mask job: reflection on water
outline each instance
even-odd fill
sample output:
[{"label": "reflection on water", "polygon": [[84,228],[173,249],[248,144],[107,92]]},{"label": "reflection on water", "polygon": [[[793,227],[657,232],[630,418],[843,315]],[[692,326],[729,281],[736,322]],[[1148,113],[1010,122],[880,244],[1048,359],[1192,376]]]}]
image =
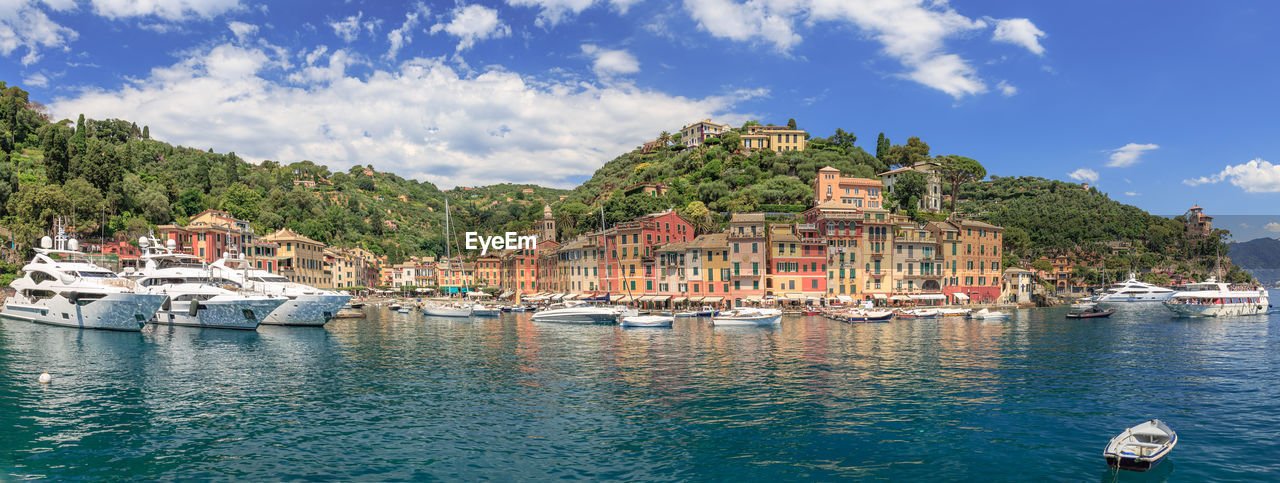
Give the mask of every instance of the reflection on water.
[{"label": "reflection on water", "polygon": [[[832,479],[836,478],[951,479],[1166,480],[1176,466],[1179,479],[1280,479],[1279,342],[1273,334],[1276,318],[1172,319],[1160,305],[1128,306],[1108,320],[1067,320],[1062,309],[1018,310],[1010,321],[919,320],[853,325],[815,317],[785,318],[777,328],[713,327],[704,319],[678,319],[672,329],[657,330],[533,323],[525,313],[481,320],[434,318],[370,307],[368,319],[341,319],[323,328],[263,326],[256,332],[150,326],[140,334],[72,330],[7,321],[0,325],[0,427],[12,428],[0,442],[0,469],[12,477],[174,479],[513,479]],[[1122,428],[1158,416],[1178,429],[1182,442],[1161,469],[1145,475],[1111,473],[1099,457],[1103,444]],[[42,370],[55,375],[51,385],[34,382]]]}]

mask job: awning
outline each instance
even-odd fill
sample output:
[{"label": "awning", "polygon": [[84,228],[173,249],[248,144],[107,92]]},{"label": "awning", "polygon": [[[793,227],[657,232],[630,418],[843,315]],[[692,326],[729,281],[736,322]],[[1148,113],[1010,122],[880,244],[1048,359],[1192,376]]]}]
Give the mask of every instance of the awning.
[{"label": "awning", "polygon": [[562,299],[565,300],[573,300],[578,298],[582,295],[578,294],[568,294]]},{"label": "awning", "polygon": [[882,300],[887,299],[887,296],[884,294],[873,294],[873,298]]},{"label": "awning", "polygon": [[911,298],[907,296],[901,295],[895,295],[891,297],[889,297],[889,300],[894,301],[906,301],[911,300]]},{"label": "awning", "polygon": [[672,297],[669,295],[653,295],[655,296],[651,296],[650,301],[657,302],[664,302],[670,299]]},{"label": "awning", "polygon": [[955,293],[951,295],[956,299],[966,301],[970,299],[969,298],[966,294],[960,293]]},{"label": "awning", "polygon": [[515,293],[511,291],[504,291],[500,296],[499,294],[499,298],[506,298],[511,296]]},{"label": "awning", "polygon": [[720,296],[707,296],[709,297],[704,297],[699,300],[699,302],[708,303],[712,303],[721,302],[724,298]]},{"label": "awning", "polygon": [[630,302],[633,298],[632,296],[628,295],[622,295],[615,300],[620,303],[625,303]]},{"label": "awning", "polygon": [[483,292],[468,292],[468,296],[471,297],[475,297],[479,298],[488,297],[490,296],[490,294]]},{"label": "awning", "polygon": [[945,295],[937,293],[931,293],[929,294],[918,294],[909,295],[910,298],[914,300],[945,300]]},{"label": "awning", "polygon": [[780,295],[781,297],[789,300],[800,300],[804,298],[802,294],[794,293],[785,293]]},{"label": "awning", "polygon": [[845,295],[837,295],[838,299],[843,303],[852,303],[853,301],[852,297]]},{"label": "awning", "polygon": [[558,301],[563,299],[565,295],[566,294],[554,294],[550,296],[551,300],[553,300]]},{"label": "awning", "polygon": [[675,297],[671,300],[673,304],[674,303],[681,303],[686,301],[689,300],[689,297],[679,296],[680,297]]},{"label": "awning", "polygon": [[763,298],[760,296],[750,296],[745,298],[745,300],[752,302],[756,302],[758,303],[763,301]]}]

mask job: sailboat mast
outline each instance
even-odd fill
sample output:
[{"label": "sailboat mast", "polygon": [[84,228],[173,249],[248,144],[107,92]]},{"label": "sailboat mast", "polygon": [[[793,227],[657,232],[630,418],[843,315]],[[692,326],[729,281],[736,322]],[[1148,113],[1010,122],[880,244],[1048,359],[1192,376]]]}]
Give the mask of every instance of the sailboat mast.
[{"label": "sailboat mast", "polygon": [[445,213],[446,217],[445,224],[445,235],[446,239],[445,244],[446,252],[446,256],[445,258],[447,262],[451,256],[450,247],[450,228],[449,205],[448,199],[446,194],[445,203]]}]

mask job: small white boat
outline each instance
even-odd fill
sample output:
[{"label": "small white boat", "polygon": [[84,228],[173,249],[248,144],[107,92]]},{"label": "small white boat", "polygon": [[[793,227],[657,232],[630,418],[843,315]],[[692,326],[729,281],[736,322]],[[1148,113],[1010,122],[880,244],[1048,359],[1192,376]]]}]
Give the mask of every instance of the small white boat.
[{"label": "small white boat", "polygon": [[633,316],[623,317],[620,324],[622,327],[651,328],[670,328],[673,324],[673,316],[651,315],[648,316]]},{"label": "small white boat", "polygon": [[922,318],[935,318],[939,316],[939,311],[936,309],[909,309],[902,312],[896,316],[901,319]]},{"label": "small white boat", "polygon": [[996,311],[991,311],[984,308],[976,312],[972,312],[968,317],[977,320],[1002,320],[1009,317],[1009,314]]},{"label": "small white boat", "polygon": [[720,313],[715,307],[709,305],[705,305],[695,312],[697,317],[712,317]]},{"label": "small white boat", "polygon": [[492,307],[481,304],[476,304],[472,306],[472,315],[479,317],[496,317],[501,315],[501,309],[497,307]]},{"label": "small white boat", "polygon": [[398,313],[405,314],[407,314],[411,312],[410,308],[406,306],[403,306],[396,309]]},{"label": "small white boat", "polygon": [[428,316],[441,317],[448,317],[461,318],[473,316],[473,307],[469,305],[435,304],[427,304],[422,307],[423,313]]},{"label": "small white boat", "polygon": [[1122,433],[1111,439],[1103,453],[1109,467],[1137,471],[1147,471],[1158,465],[1171,451],[1177,443],[1177,434],[1163,422],[1158,419],[1153,419],[1127,429]]},{"label": "small white boat", "polygon": [[744,307],[740,307],[720,314],[712,317],[712,324],[715,326],[769,326],[779,323],[782,314],[780,310],[774,309],[763,309]]},{"label": "small white boat", "polygon": [[971,309],[965,308],[939,308],[938,311],[938,317],[966,317],[972,312]]}]

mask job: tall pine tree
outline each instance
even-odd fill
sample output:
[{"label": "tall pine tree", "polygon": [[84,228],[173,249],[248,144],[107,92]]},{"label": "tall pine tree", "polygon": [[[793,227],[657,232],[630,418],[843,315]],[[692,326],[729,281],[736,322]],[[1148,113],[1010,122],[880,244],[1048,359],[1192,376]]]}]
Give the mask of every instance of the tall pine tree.
[{"label": "tall pine tree", "polygon": [[883,161],[888,152],[891,145],[889,139],[881,132],[878,137],[876,147],[876,158]]},{"label": "tall pine tree", "polygon": [[75,131],[71,138],[71,145],[74,150],[71,155],[83,155],[87,150],[87,136],[85,124],[85,116],[80,113],[76,126]]}]

